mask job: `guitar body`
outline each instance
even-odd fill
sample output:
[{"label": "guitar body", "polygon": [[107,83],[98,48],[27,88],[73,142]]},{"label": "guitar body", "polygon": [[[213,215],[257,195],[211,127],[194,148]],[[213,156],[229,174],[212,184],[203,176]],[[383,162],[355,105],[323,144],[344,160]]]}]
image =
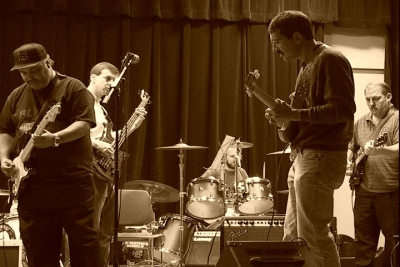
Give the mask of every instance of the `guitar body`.
[{"label": "guitar body", "polygon": [[296,138],[300,131],[300,129],[298,123],[293,121],[290,121],[285,128],[278,129],[278,135],[281,141],[286,143],[290,143]]},{"label": "guitar body", "polygon": [[20,155],[14,159],[13,162],[15,166],[15,171],[14,176],[13,174],[11,178],[13,182],[14,180],[13,189],[13,193],[17,199],[21,190],[22,191],[20,187],[23,183],[24,179],[26,179],[28,176],[28,171],[25,167]]},{"label": "guitar body", "polygon": [[[12,160],[15,166],[15,173],[11,177],[12,183],[13,183],[11,195],[16,198],[19,196],[24,184],[23,181],[29,177],[29,174],[34,172],[35,170],[27,165],[31,153],[34,146],[32,139],[30,139],[17,157]],[[44,132],[45,128],[49,122],[54,122],[57,115],[61,110],[61,106],[59,102],[49,109],[39,124],[38,124],[34,133],[37,135],[41,135]],[[12,200],[10,196],[10,203]]]},{"label": "guitar body", "polygon": [[[351,190],[353,190],[361,183],[363,175],[364,175],[364,167],[366,163],[367,158],[368,158],[364,151],[363,151],[362,147],[356,154],[356,158],[352,164],[352,172],[350,176],[349,183]],[[375,139],[374,144],[373,142],[373,147],[383,147],[387,140],[388,136],[386,132],[385,132]]]},{"label": "guitar body", "polygon": [[[94,170],[99,178],[107,182],[112,183],[114,182],[114,175],[116,170],[115,165],[115,158],[113,157],[105,157],[101,155],[98,153],[94,153]],[[123,160],[126,158],[126,153],[122,152],[123,151],[118,151],[118,168],[120,168]]]}]

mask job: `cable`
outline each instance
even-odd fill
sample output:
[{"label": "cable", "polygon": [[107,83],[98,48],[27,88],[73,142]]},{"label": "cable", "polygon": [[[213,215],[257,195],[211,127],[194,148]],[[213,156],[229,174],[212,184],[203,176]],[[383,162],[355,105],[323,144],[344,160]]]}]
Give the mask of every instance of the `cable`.
[{"label": "cable", "polygon": [[[290,144],[287,144],[281,154],[279,158],[279,161],[276,176],[275,184],[273,190],[274,191],[276,195],[276,190],[278,187],[278,183],[280,170],[283,156],[284,155],[286,150],[289,148]],[[270,220],[271,222],[269,229],[267,233],[266,241],[268,241],[271,229],[273,225],[273,222],[275,214],[275,207],[278,206],[278,200],[277,197],[275,202],[274,200],[274,203],[272,207],[272,215]]]}]

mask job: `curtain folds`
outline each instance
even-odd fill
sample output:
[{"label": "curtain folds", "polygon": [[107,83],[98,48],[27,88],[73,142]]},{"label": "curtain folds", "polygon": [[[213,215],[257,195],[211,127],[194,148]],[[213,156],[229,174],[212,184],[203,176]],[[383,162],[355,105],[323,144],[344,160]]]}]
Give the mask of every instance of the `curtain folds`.
[{"label": "curtain folds", "polygon": [[237,21],[246,20],[259,23],[265,23],[269,21],[279,12],[290,9],[303,11],[306,14],[314,21],[320,23],[327,23],[338,20],[338,0],[279,0],[194,0],[148,0],[144,1],[128,0],[115,0],[111,1],[105,0],[43,0],[39,1],[33,0],[15,0],[13,1],[2,1],[0,4],[0,9],[4,10],[23,11],[29,11],[41,13],[60,13],[78,15],[109,16],[126,16],[134,18],[149,18],[156,17],[162,19],[178,19],[187,18],[195,20],[216,20]]},{"label": "curtain folds", "polygon": [[85,15],[105,17],[114,17],[125,16],[133,18],[151,18],[156,17],[160,19],[181,19],[238,21],[245,20],[257,23],[267,23],[278,13],[284,10],[300,10],[309,16],[314,23],[329,23],[334,22],[336,26],[360,28],[385,26],[391,23],[390,11],[392,2],[397,0],[278,0],[174,0],[148,0],[144,1],[128,0],[43,0],[39,1],[33,0],[15,0],[13,1],[1,1],[0,10],[15,11],[28,11],[42,13],[57,13],[77,15]]}]

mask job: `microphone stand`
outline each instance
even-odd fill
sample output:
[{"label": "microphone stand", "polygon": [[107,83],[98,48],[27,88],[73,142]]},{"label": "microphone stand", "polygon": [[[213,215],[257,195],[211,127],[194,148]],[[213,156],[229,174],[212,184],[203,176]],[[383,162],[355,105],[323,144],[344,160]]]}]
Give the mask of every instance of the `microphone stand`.
[{"label": "microphone stand", "polygon": [[[118,267],[118,244],[119,216],[118,208],[119,196],[119,179],[120,175],[119,164],[119,150],[117,145],[114,154],[115,163],[114,184],[114,199],[115,197],[114,206],[114,234],[113,238],[114,244],[113,251],[114,249],[113,258],[113,266]],[[122,62],[123,66],[122,70],[119,76],[115,79],[113,84],[111,85],[111,89],[108,95],[103,99],[103,103],[107,103],[113,93],[114,89],[117,89],[116,99],[115,114],[115,143],[119,145],[119,122],[120,118],[119,114],[120,100],[120,86],[121,82],[126,80],[123,77],[128,67],[134,59],[130,56],[133,54],[128,53]]]}]

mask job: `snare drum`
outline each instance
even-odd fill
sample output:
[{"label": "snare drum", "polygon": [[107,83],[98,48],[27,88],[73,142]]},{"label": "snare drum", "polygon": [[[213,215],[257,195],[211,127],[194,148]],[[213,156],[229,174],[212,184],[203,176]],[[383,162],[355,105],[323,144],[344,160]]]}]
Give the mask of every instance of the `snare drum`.
[{"label": "snare drum", "polygon": [[243,195],[243,198],[238,205],[238,209],[241,214],[250,215],[254,215],[264,213],[270,210],[273,206],[273,200],[270,187],[271,187],[270,183],[271,182],[267,179],[256,177],[247,178],[245,181],[244,180],[246,191]]},{"label": "snare drum", "polygon": [[[180,224],[180,214],[167,214],[160,217],[159,220],[159,224],[158,233],[162,234],[161,238],[157,238],[154,245],[155,249],[165,252],[174,254],[179,255],[180,241],[180,232],[179,228]],[[186,251],[190,237],[193,233],[193,227],[200,223],[195,220],[187,216],[183,216],[183,242],[181,251],[184,253]]]},{"label": "snare drum", "polygon": [[204,177],[193,179],[188,185],[188,189],[187,189],[189,200],[186,206],[186,211],[191,215],[196,218],[201,219],[212,219],[217,218],[221,216],[225,213],[224,201],[220,187],[220,182],[217,178],[211,177],[203,178]]}]

